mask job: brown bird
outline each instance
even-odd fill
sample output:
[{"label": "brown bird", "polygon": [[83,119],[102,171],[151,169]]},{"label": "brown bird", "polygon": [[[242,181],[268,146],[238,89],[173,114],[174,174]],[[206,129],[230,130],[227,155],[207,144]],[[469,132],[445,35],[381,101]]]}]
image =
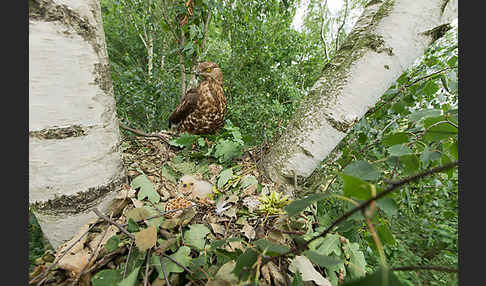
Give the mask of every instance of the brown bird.
[{"label": "brown bird", "polygon": [[224,96],[222,85],[223,81],[222,71],[216,63],[210,62],[202,62],[197,67],[195,71],[196,75],[203,77],[204,81],[200,83],[199,87],[190,89],[184,96],[174,112],[169,116],[169,128],[174,125],[177,125],[176,129],[179,133],[186,132],[193,134],[214,134],[217,130],[223,126],[226,109],[226,100]]}]

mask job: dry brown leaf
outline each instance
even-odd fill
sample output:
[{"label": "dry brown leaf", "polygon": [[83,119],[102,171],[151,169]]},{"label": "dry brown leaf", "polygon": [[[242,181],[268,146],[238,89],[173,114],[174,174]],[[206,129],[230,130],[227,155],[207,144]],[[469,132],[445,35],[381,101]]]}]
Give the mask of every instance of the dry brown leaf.
[{"label": "dry brown leaf", "polygon": [[135,233],[135,243],[137,247],[138,247],[140,251],[144,251],[151,248],[156,245],[157,235],[157,231],[155,227],[151,226],[141,230],[139,232]]},{"label": "dry brown leaf", "polygon": [[220,234],[223,235],[225,234],[225,229],[222,225],[214,223],[210,223],[210,225],[214,233]]},{"label": "dry brown leaf", "polygon": [[241,231],[242,231],[245,236],[250,240],[253,240],[255,238],[256,234],[256,233],[253,227],[246,223],[243,227]]},{"label": "dry brown leaf", "polygon": [[145,208],[143,207],[137,207],[135,208],[130,210],[126,212],[126,215],[127,219],[131,218],[135,221],[143,220],[151,216],[150,212]]}]

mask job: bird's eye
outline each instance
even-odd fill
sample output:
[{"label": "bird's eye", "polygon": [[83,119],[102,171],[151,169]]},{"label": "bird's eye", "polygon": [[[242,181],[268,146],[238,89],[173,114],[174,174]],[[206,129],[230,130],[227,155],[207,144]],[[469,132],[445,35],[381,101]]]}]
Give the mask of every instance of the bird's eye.
[{"label": "bird's eye", "polygon": [[190,184],[191,186],[195,184],[191,182]]},{"label": "bird's eye", "polygon": [[207,72],[211,72],[211,68],[207,68],[206,70]]},{"label": "bird's eye", "polygon": [[187,183],[186,185],[184,182],[183,187],[187,187]]}]

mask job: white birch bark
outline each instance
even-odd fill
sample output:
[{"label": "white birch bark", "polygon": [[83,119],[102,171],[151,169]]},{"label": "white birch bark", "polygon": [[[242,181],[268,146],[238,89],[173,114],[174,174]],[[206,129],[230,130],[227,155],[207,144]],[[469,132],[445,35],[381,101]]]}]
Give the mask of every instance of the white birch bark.
[{"label": "white birch bark", "polygon": [[99,4],[97,0],[76,1],[72,0],[31,0],[29,4],[29,201],[46,237],[55,248],[65,241],[70,239],[81,227],[96,216],[90,209],[96,207],[104,212],[112,201],[118,188],[125,179],[119,147],[120,138],[115,109],[115,104]]},{"label": "white birch bark", "polygon": [[279,183],[291,195],[294,177],[307,178],[329,154],[368,110],[373,107],[392,83],[424,53],[429,45],[442,35],[439,31],[447,30],[446,24],[457,18],[457,0],[413,0],[377,1],[373,0],[367,5],[352,31],[328,65],[324,68],[320,77],[302,102],[281,138],[274,144],[261,163],[267,175],[273,181]]}]

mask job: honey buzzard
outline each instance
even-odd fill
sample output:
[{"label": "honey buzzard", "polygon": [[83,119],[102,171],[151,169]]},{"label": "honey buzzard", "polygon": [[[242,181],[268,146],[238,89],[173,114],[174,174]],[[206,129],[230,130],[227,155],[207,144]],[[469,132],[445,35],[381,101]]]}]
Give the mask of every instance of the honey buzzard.
[{"label": "honey buzzard", "polygon": [[222,87],[223,79],[222,71],[216,63],[210,62],[202,62],[197,67],[195,71],[196,75],[203,77],[204,81],[200,83],[199,87],[188,90],[175,110],[169,117],[169,128],[174,125],[177,125],[176,130],[181,133],[186,132],[193,134],[214,134],[218,129],[222,127],[226,110],[226,100],[224,96]]}]

